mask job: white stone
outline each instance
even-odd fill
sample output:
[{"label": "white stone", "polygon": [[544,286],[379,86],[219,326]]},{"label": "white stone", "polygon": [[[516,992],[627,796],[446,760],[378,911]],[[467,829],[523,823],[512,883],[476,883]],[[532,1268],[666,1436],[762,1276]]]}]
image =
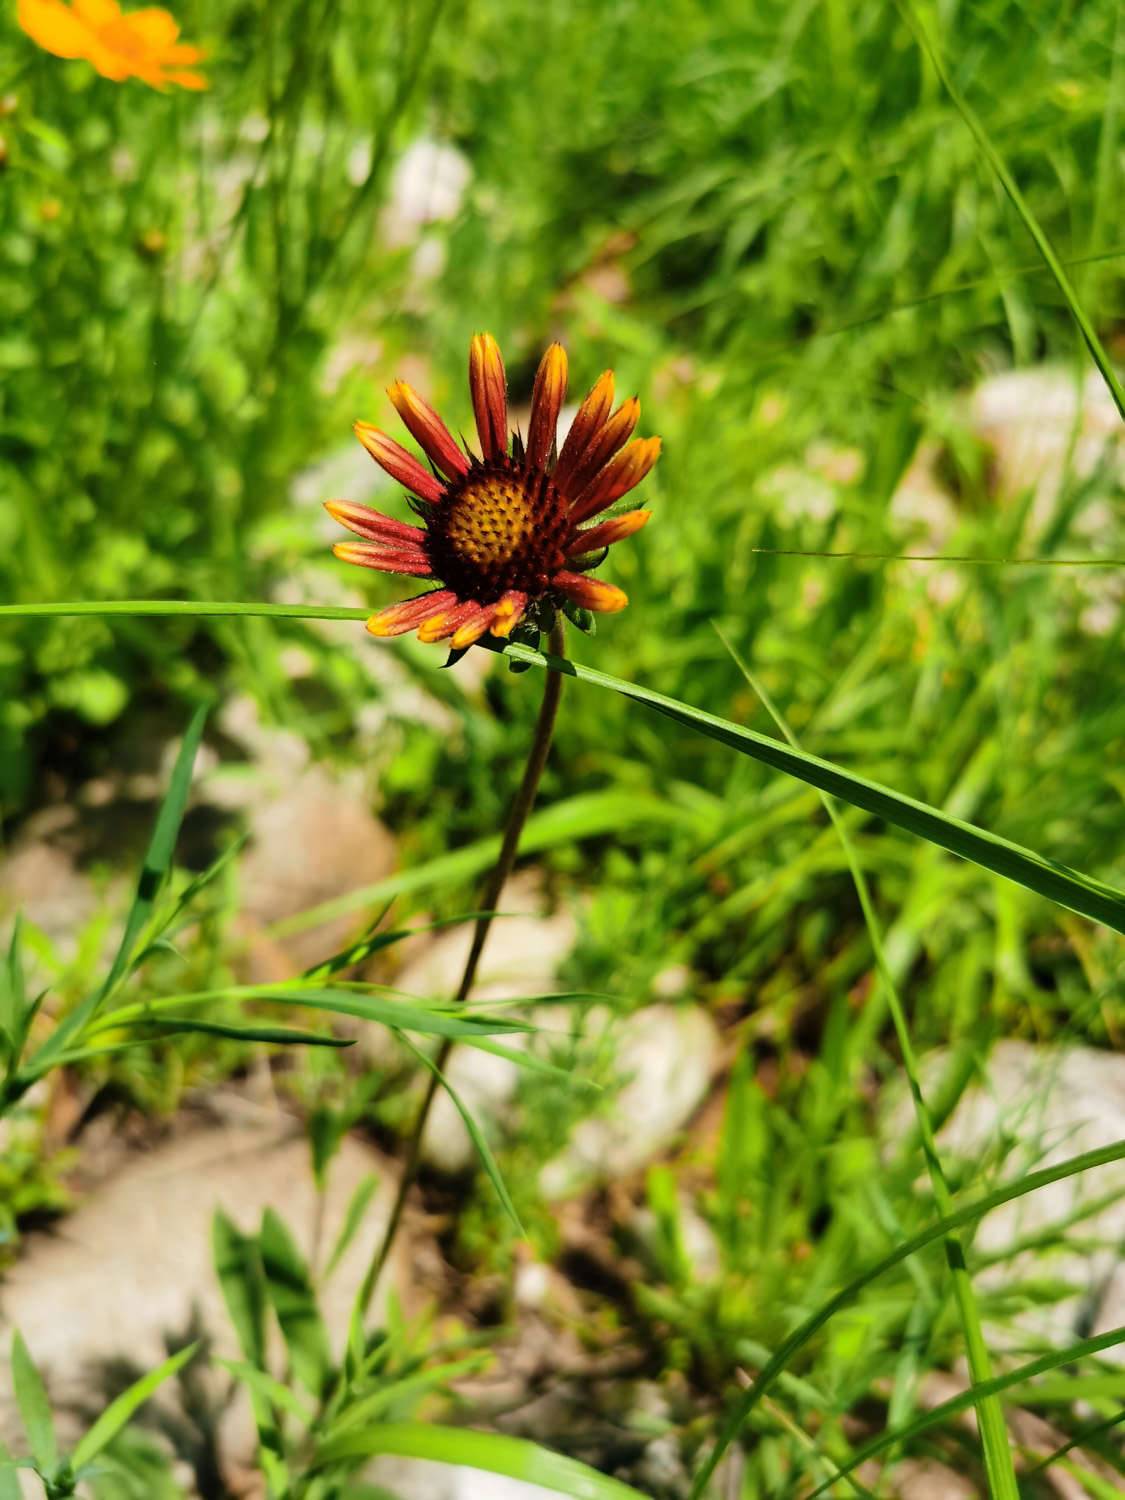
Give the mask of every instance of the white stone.
[{"label": "white stone", "polygon": [[[122,1355],[144,1369],[166,1358],[165,1334],[183,1334],[197,1308],[220,1356],[241,1358],[213,1267],[211,1229],[213,1216],[220,1208],[244,1233],[258,1230],[265,1208],[274,1209],[308,1258],[319,1210],[305,1135],[273,1114],[259,1124],[208,1125],[136,1159],[98,1189],[51,1234],[27,1235],[20,1260],[7,1274],[0,1297],[4,1326],[19,1329],[45,1378],[56,1409],[92,1397],[91,1370],[107,1359]],[[393,1188],[384,1159],[349,1137],[331,1165],[321,1227],[321,1254],[325,1257],[334,1244],[354,1191],[369,1172],[382,1178],[380,1187],[340,1264],[320,1292],[320,1306],[336,1353],[343,1347],[354,1296],[381,1237]],[[0,1362],[0,1427],[10,1432],[13,1424],[7,1360]],[[238,1431],[240,1445],[253,1442],[244,1421]]]},{"label": "white stone", "polygon": [[591,1181],[616,1179],[641,1167],[668,1147],[683,1129],[708,1092],[718,1053],[718,1035],[712,1020],[699,1007],[651,1006],[610,1024],[614,1026],[614,1042],[620,1075],[628,1080],[605,1114],[588,1118],[580,1123],[566,1149],[543,1169],[539,1184],[548,1198],[564,1195]]},{"label": "white stone", "polygon": [[[532,915],[500,915],[494,920],[484,949],[471,997],[476,1004],[553,992],[559,966],[571,950],[577,930],[573,914],[565,910],[543,918]],[[515,1062],[466,1046],[456,1048],[448,1068],[449,1081],[473,1116],[487,1122],[501,1116],[517,1091],[521,1070]],[[409,994],[431,999],[448,998],[456,993],[472,941],[473,923],[443,933],[403,970],[396,985]],[[449,1094],[438,1092],[423,1140],[423,1159],[449,1173],[466,1169],[476,1157],[471,1139]],[[511,883],[500,900],[500,912],[525,913],[533,898],[526,882]],[[497,1039],[516,1052],[529,1045],[526,1034],[514,1033]]]},{"label": "white stone", "polygon": [[[968,1088],[939,1137],[939,1150],[973,1160],[1007,1140],[1017,1143],[1005,1156],[1001,1177],[1006,1182],[1125,1138],[1125,1057],[1085,1047],[1042,1047],[1008,1039],[995,1045],[988,1062],[986,1083]],[[1013,1324],[988,1330],[994,1348],[1006,1342],[1025,1347],[1029,1332],[1057,1345],[1125,1325],[1125,1266],[1119,1250],[1125,1239],[1125,1164],[1119,1162],[1062,1180],[997,1208],[983,1219],[973,1243],[978,1251],[998,1254],[1026,1236],[1046,1232],[1081,1208],[1118,1190],[1116,1198],[1073,1224],[1066,1233],[1081,1241],[1096,1240],[1102,1248],[1026,1252],[988,1268],[979,1277],[982,1287],[1007,1287],[1023,1278],[1063,1280],[1076,1286],[1074,1297],[1021,1311]],[[933,1053],[923,1067],[923,1087],[929,1095],[937,1088],[949,1054]],[[888,1139],[894,1141],[910,1128],[911,1112],[908,1100],[895,1100]],[[1102,1358],[1125,1363],[1125,1345],[1103,1351]]]}]

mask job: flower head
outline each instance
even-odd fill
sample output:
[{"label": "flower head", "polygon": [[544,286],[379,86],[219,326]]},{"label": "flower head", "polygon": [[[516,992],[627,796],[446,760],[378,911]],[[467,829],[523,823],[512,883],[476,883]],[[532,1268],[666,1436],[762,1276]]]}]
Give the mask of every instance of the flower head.
[{"label": "flower head", "polygon": [[55,56],[88,61],[100,75],[118,82],[134,76],[158,90],[172,84],[197,91],[208,87],[206,78],[191,68],[206,56],[200,49],[178,42],[179,26],[167,11],[153,7],[124,14],[115,0],[74,0],[70,6],[62,0],[19,0],[17,16],[20,27],[43,49]]},{"label": "flower head", "polygon": [[559,606],[578,619],[578,611],[616,612],[628,603],[620,588],[589,575],[609,546],[643,527],[651,512],[637,509],[585,527],[642,481],[660,456],[659,438],[629,440],[639,418],[639,404],[633,397],[613,411],[613,373],[603,373],[579,408],[560,452],[556,450],[556,426],[567,388],[567,357],[561,345],[553,343],[542,358],[535,380],[526,442],[509,432],[506,377],[500,351],[490,334],[478,334],[470,345],[469,382],[481,456],[458,445],[436,412],[405,382],[395,382],[387,393],[406,426],[431,462],[430,470],[380,430],[364,422],[355,423],[358,439],[377,462],[409,491],[423,526],[408,525],[359,504],[332,500],[326,507],[334,518],[364,540],[337,544],[333,552],[343,560],[382,571],[433,580],[439,587],[379,611],[366,624],[372,635],[389,637],[416,629],[422,641],[449,640],[457,651],[486,635],[537,639]]}]

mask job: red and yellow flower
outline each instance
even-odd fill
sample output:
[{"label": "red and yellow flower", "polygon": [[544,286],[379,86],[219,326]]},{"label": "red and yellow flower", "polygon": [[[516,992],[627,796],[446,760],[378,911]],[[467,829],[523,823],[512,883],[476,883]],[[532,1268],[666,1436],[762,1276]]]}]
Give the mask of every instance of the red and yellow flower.
[{"label": "red and yellow flower", "polygon": [[87,60],[102,76],[117,82],[133,76],[160,90],[171,84],[196,91],[208,88],[207,78],[192,68],[206,56],[202,49],[179,42],[179,25],[165,9],[151,7],[124,14],[116,0],[75,0],[69,5],[60,0],[19,0],[17,15],[19,26],[42,48],[56,57]]},{"label": "red and yellow flower", "polygon": [[423,526],[412,526],[350,501],[328,501],[331,516],[364,540],[337,544],[333,552],[342,560],[385,572],[433,580],[440,586],[377,612],[366,624],[372,634],[385,638],[415,630],[424,642],[448,641],[458,651],[489,633],[503,639],[522,623],[527,631],[546,627],[556,607],[615,613],[628,603],[621,589],[589,574],[604,558],[607,547],[644,527],[652,512],[637,509],[588,525],[642,481],[660,456],[660,438],[631,439],[639,417],[639,402],[631,397],[613,411],[614,377],[609,370],[600,377],[579,408],[561,450],[556,452],[556,426],[567,388],[567,357],[561,345],[553,344],[544,355],[535,378],[526,442],[509,432],[505,370],[497,343],[489,334],[479,334],[470,346],[469,383],[481,455],[459,446],[435,411],[406,382],[395,382],[387,393],[404,423],[431,463],[430,470],[377,427],[357,421],[356,435],[373,458],[409,492]]}]

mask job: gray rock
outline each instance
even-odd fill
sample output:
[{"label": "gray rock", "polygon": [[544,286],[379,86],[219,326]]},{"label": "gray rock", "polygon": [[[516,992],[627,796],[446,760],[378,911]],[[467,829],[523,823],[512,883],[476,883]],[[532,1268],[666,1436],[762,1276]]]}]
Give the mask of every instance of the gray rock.
[{"label": "gray rock", "polygon": [[[0,1298],[4,1327],[19,1329],[44,1375],[54,1404],[64,1406],[98,1398],[91,1373],[105,1361],[122,1355],[144,1368],[166,1357],[165,1334],[182,1334],[197,1310],[218,1354],[241,1358],[212,1265],[211,1222],[219,1208],[246,1233],[256,1229],[267,1206],[278,1213],[308,1257],[319,1213],[307,1142],[272,1114],[265,1122],[209,1125],[131,1161],[50,1234],[28,1235],[21,1260],[9,1271]],[[369,1172],[384,1180],[351,1244],[321,1293],[321,1308],[337,1353],[343,1347],[353,1298],[381,1236],[393,1187],[382,1157],[349,1138],[332,1164],[321,1219],[320,1243],[325,1256],[335,1242],[354,1190]],[[247,1457],[254,1445],[248,1411],[242,1412],[229,1435],[231,1450]],[[13,1425],[7,1361],[0,1363],[0,1427],[10,1433]],[[394,1265],[383,1288],[396,1277]]]},{"label": "gray rock", "polygon": [[628,1080],[606,1114],[588,1118],[578,1126],[566,1150],[544,1168],[539,1182],[548,1197],[563,1196],[594,1180],[614,1180],[639,1168],[668,1148],[706,1096],[718,1054],[718,1033],[710,1017],[698,1007],[650,1006],[616,1022],[615,1045],[621,1075]]},{"label": "gray rock", "polygon": [[558,1492],[547,1490],[539,1486],[469,1468],[417,1460],[385,1459],[377,1462],[366,1471],[365,1478],[370,1482],[384,1487],[399,1500],[552,1500],[558,1500]]},{"label": "gray rock", "polygon": [[[1001,1177],[1007,1181],[1125,1138],[1125,1057],[1084,1047],[1040,1047],[1012,1040],[997,1043],[988,1062],[987,1083],[968,1089],[938,1138],[943,1154],[975,1159],[1004,1140],[1015,1144],[1006,1152]],[[1125,1239],[1125,1164],[1115,1163],[1092,1172],[1070,1177],[999,1207],[983,1219],[975,1239],[977,1250],[999,1254],[1030,1235],[1041,1235],[1077,1216],[1057,1249],[1022,1252],[987,1269],[979,1277],[981,1287],[1006,1288],[1024,1278],[1062,1280],[1076,1287],[1072,1298],[1022,1309],[1011,1325],[990,1329],[992,1346],[1025,1345],[1029,1333],[1056,1345],[1125,1325],[1125,1265],[1120,1252]],[[897,1098],[890,1116],[890,1141],[911,1128],[910,1102]],[[926,1059],[922,1086],[932,1096],[949,1056],[941,1051]],[[1125,1363],[1125,1346],[1104,1351],[1102,1357]],[[1067,1240],[1083,1241],[1082,1247],[1068,1246]]]}]

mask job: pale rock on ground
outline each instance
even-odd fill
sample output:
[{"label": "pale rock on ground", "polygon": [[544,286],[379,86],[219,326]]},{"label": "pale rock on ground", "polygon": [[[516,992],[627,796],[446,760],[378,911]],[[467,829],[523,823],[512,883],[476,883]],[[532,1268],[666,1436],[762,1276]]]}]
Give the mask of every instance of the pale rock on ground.
[{"label": "pale rock on ground", "polygon": [[521,1481],[465,1467],[398,1458],[377,1460],[365,1473],[366,1480],[385,1489],[398,1500],[553,1500],[558,1500],[558,1493]]},{"label": "pale rock on ground", "polygon": [[[527,913],[538,901],[533,887],[526,881],[511,882],[501,898],[500,911],[513,914],[498,916],[492,924],[472,994],[474,1004],[550,993],[556,988],[557,971],[575,943],[576,921],[566,909],[546,918]],[[449,1080],[474,1117],[497,1118],[517,1091],[520,1073],[519,1064],[463,1045],[454,1051],[448,1070]],[[456,993],[472,939],[471,922],[441,934],[404,968],[395,987],[417,997],[447,999]],[[437,1094],[423,1141],[423,1156],[431,1164],[450,1173],[465,1169],[475,1160],[474,1148],[458,1112],[446,1092]],[[499,1039],[514,1051],[527,1044],[524,1035],[515,1033]],[[565,1012],[553,1011],[556,1025]]]},{"label": "pale rock on ground", "polygon": [[671,1145],[706,1096],[718,1057],[719,1037],[712,1019],[699,1007],[656,1005],[635,1012],[613,1024],[618,1069],[627,1081],[607,1112],[581,1121],[566,1149],[543,1169],[539,1185],[547,1197],[560,1197],[595,1181],[612,1181],[636,1170]]},{"label": "pale rock on ground", "polygon": [[[257,1230],[266,1207],[275,1210],[308,1258],[318,1210],[305,1137],[271,1111],[268,1118],[207,1125],[133,1160],[50,1233],[27,1236],[20,1261],[8,1272],[0,1296],[4,1330],[19,1329],[45,1377],[55,1408],[99,1399],[91,1374],[101,1362],[122,1355],[146,1369],[166,1358],[165,1335],[182,1335],[196,1309],[220,1356],[241,1358],[212,1263],[211,1223],[220,1208],[244,1233]],[[375,1198],[341,1262],[323,1290],[320,1306],[336,1353],[345,1342],[352,1301],[382,1234],[393,1187],[383,1158],[349,1137],[330,1167],[320,1238],[322,1255],[333,1246],[354,1191],[370,1173],[382,1179]],[[232,1459],[244,1461],[254,1449],[248,1407],[235,1407],[223,1429],[223,1447]],[[6,1360],[0,1367],[0,1430],[11,1438],[15,1424]],[[388,1281],[399,1281],[398,1264],[392,1264]]]},{"label": "pale rock on ground", "polygon": [[396,867],[394,839],[372,813],[363,773],[336,776],[309,762],[308,747],[299,735],[262,723],[252,698],[233,699],[220,714],[219,727],[247,751],[253,774],[241,774],[241,768],[217,767],[206,776],[204,790],[211,802],[240,810],[245,819],[250,840],[236,867],[242,894],[240,917],[251,943],[250,978],[261,981],[283,979],[323,958],[348,942],[360,918],[353,912],[279,940],[268,935],[270,925],[384,879]]},{"label": "pale rock on ground", "polygon": [[[940,1150],[973,1159],[1004,1138],[1018,1143],[1008,1155],[1000,1176],[1007,1181],[1125,1138],[1125,1057],[1085,1047],[1041,1047],[1009,1039],[993,1047],[984,1084],[969,1087],[939,1137]],[[1061,1181],[997,1208],[983,1219],[974,1242],[979,1252],[999,1252],[1027,1235],[1045,1232],[1083,1206],[1117,1192],[1117,1196],[1066,1231],[1079,1241],[1096,1241],[1104,1248],[1030,1253],[988,1269],[979,1277],[982,1286],[1002,1286],[1022,1277],[1062,1279],[1077,1287],[1074,1298],[1021,1311],[1015,1328],[990,1329],[992,1347],[1024,1342],[1030,1332],[1056,1346],[1125,1325],[1125,1265],[1120,1252],[1125,1239],[1125,1164],[1115,1163]],[[909,1101],[896,1099],[890,1115],[888,1141],[899,1140],[911,1126]],[[923,1067],[923,1089],[930,1096],[937,1087],[949,1054],[933,1053]],[[1103,1359],[1125,1361],[1125,1345],[1103,1351]]]}]

